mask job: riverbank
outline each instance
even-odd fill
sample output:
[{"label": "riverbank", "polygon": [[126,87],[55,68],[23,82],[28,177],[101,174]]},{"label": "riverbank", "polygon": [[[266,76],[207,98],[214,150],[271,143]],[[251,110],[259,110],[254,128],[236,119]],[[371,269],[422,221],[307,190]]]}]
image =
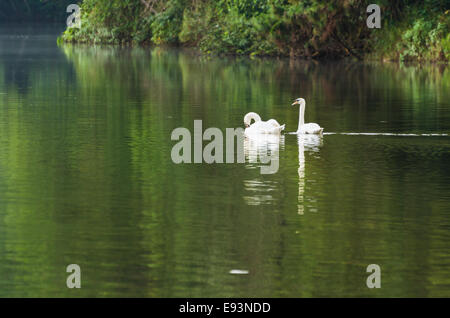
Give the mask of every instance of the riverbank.
[{"label": "riverbank", "polygon": [[108,1],[104,0],[84,0],[81,4],[82,13],[80,29],[72,28],[65,31],[58,41],[69,43],[93,43],[127,45],[162,45],[194,47],[206,54],[223,54],[261,56],[289,56],[295,58],[336,59],[350,56],[359,59],[434,61],[448,62],[450,58],[450,6],[444,1],[427,0],[423,1],[406,1],[401,4],[380,4],[382,28],[378,29],[371,29],[366,26],[368,0],[353,3],[329,4],[311,0],[308,4],[298,3],[294,4],[277,0],[263,0],[259,1],[241,0],[200,1],[188,0],[171,0],[167,1],[151,0]]}]

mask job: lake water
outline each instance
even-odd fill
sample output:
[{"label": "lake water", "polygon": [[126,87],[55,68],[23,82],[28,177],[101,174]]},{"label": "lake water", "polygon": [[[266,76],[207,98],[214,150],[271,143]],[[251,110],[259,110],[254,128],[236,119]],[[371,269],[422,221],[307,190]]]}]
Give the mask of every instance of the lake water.
[{"label": "lake water", "polygon": [[[0,26],[0,297],[353,297],[450,297],[450,135],[450,99],[450,68],[442,65],[428,66],[340,62],[321,63],[280,59],[208,58],[177,49],[134,49],[88,46],[57,46],[56,37],[64,27],[20,26]],[[297,131],[298,109],[290,105],[297,96],[306,98],[306,122],[317,122],[326,129],[323,138],[299,138],[294,134],[286,134],[268,147],[279,156],[279,170],[273,174],[260,174],[261,162],[252,160],[266,145],[245,145],[246,163],[227,164],[173,164],[171,132],[181,126],[193,131],[194,119],[201,119],[204,127],[216,127],[225,132],[226,128],[243,127],[243,116],[251,111],[286,124],[286,132]],[[66,266],[77,263],[81,268],[81,289],[66,288]],[[381,269],[381,289],[369,289],[366,284],[368,264],[378,264]]]}]

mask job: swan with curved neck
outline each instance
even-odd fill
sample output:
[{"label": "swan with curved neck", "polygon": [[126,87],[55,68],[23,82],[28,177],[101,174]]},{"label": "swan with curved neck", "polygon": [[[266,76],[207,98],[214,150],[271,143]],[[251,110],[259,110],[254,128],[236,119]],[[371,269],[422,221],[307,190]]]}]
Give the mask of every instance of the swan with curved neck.
[{"label": "swan with curved neck", "polygon": [[302,98],[297,98],[292,105],[300,105],[299,108],[299,121],[298,125],[297,134],[317,134],[322,135],[323,131],[323,128],[318,125],[319,124],[313,123],[309,123],[305,124],[304,121],[305,107],[306,101]]},{"label": "swan with curved neck", "polygon": [[[271,119],[267,121],[262,121],[260,116],[254,112],[250,112],[244,116],[245,132],[246,135],[257,134],[280,134],[283,129],[284,131],[285,125],[280,125],[275,119]],[[253,124],[250,123],[254,120]]]}]

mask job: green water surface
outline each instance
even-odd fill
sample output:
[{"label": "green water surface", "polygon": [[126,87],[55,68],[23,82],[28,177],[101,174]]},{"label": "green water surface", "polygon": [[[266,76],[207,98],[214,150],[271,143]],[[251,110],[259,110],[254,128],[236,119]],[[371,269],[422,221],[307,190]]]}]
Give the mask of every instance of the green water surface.
[{"label": "green water surface", "polygon": [[[348,135],[344,133],[450,134],[450,67],[439,65],[427,66],[344,62],[291,61],[287,59],[207,58],[186,50],[150,48],[120,48],[92,46],[56,46],[56,37],[65,27],[0,26],[0,297],[398,297],[450,297],[450,136]],[[298,139],[296,134],[284,134],[276,145],[280,166],[275,174],[261,175],[259,162],[252,162],[247,149],[246,163],[222,164],[173,164],[171,132],[178,127],[193,129],[194,119],[202,119],[204,128],[243,127],[243,116],[251,111],[286,124],[286,133],[297,130],[298,108],[290,105],[296,97],[306,98],[306,121],[319,123],[327,133],[320,139]],[[81,266],[81,289],[66,288],[66,266],[75,263]],[[381,289],[368,289],[366,266],[377,263],[381,269]],[[248,270],[248,275],[232,275],[230,270]]]}]

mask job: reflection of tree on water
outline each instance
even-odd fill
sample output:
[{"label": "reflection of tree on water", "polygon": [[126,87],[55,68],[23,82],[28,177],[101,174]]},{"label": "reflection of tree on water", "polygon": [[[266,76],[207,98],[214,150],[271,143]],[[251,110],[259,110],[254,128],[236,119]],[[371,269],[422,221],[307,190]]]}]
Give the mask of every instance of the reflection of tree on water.
[{"label": "reflection of tree on water", "polygon": [[299,151],[299,164],[298,173],[299,177],[298,190],[298,214],[303,215],[304,213],[304,207],[305,177],[305,156],[304,152],[307,151],[319,152],[319,148],[322,146],[323,142],[322,137],[318,135],[297,135],[297,139]]},{"label": "reflection of tree on water", "polygon": [[[56,38],[59,32],[59,28],[45,27],[34,28],[33,26],[17,27],[4,26],[0,28],[0,69],[3,73],[4,84],[8,87],[12,87],[16,88],[19,94],[26,95],[31,87],[36,86],[36,79],[41,79],[40,73],[50,73],[56,77],[52,81],[41,81],[46,83],[55,84],[61,80],[73,82],[75,76],[71,65],[67,63],[62,51],[57,49]],[[60,62],[65,63],[63,68]]]},{"label": "reflection of tree on water", "polygon": [[22,94],[26,94],[29,83],[30,68],[31,64],[29,63],[23,63],[24,55],[27,51],[27,39],[26,35],[21,37],[14,37],[9,38],[0,40],[1,45],[0,48],[0,55],[10,55],[9,52],[10,50],[15,52],[13,59],[8,59],[8,63],[4,63],[4,82],[9,86],[13,86],[17,87],[18,92]]},{"label": "reflection of tree on water", "polygon": [[[265,163],[264,160],[279,160],[280,144],[283,149],[284,147],[284,136],[282,135],[263,134],[244,138],[244,153],[246,160],[249,163],[246,168],[253,169],[257,169],[263,166],[270,166],[270,162]],[[248,205],[258,205],[268,203],[274,200],[270,192],[277,189],[277,182],[273,181],[253,179],[255,180],[245,180],[244,183],[246,190],[251,192],[252,196],[244,196],[244,199]],[[278,161],[276,165],[278,168]]]}]

